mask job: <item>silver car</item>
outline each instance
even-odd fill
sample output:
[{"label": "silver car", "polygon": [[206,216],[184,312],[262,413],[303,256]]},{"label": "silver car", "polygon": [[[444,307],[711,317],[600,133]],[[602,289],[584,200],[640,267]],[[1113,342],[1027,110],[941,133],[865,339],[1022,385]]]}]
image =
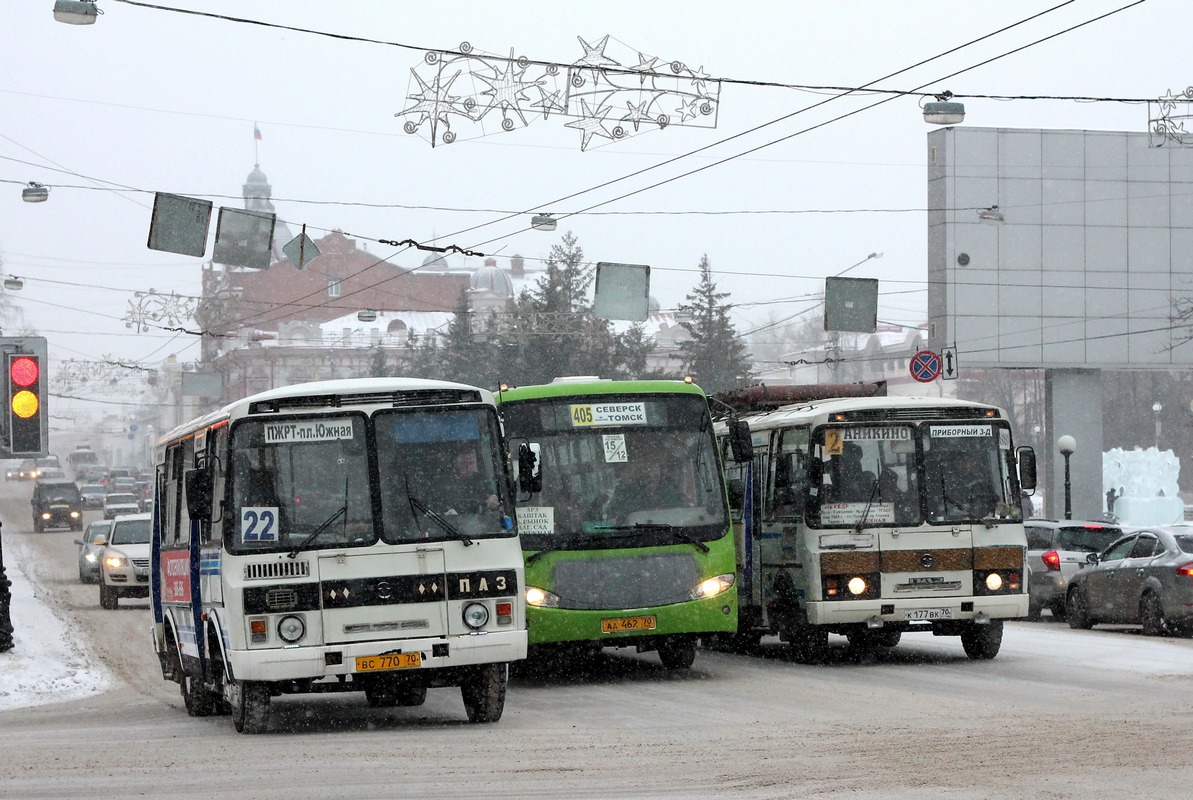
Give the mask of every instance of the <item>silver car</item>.
[{"label": "silver car", "polygon": [[106,545],[108,533],[112,523],[108,520],[97,520],[88,524],[81,538],[73,540],[78,547],[78,565],[80,582],[89,583],[94,583],[98,581],[101,555],[103,549]]},{"label": "silver car", "polygon": [[1113,543],[1101,553],[1089,555],[1089,564],[1075,575],[1070,584],[1067,597],[1068,621],[1072,628],[1089,628],[1098,623],[1142,625],[1144,634],[1153,636],[1166,632],[1193,636],[1193,532],[1187,527],[1151,527],[1127,534]]},{"label": "silver car", "polygon": [[1087,563],[1088,554],[1100,552],[1124,534],[1120,526],[1104,522],[1075,520],[1053,520],[1032,518],[1024,522],[1028,545],[1029,593],[1028,619],[1039,619],[1043,609],[1048,608],[1056,619],[1064,619],[1066,611],[1066,598],[1070,581]]}]

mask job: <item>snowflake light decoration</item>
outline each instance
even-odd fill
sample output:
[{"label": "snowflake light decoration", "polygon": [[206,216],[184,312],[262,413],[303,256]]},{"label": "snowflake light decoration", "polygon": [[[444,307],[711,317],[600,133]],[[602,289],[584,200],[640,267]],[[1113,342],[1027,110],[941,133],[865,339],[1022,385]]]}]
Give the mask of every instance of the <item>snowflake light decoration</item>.
[{"label": "snowflake light decoration", "polygon": [[147,292],[137,291],[129,302],[129,308],[123,318],[126,328],[133,328],[139,333],[149,332],[150,327],[149,323],[158,323],[162,325],[179,326],[184,321],[193,317],[197,308],[198,298],[178,295],[172,291],[169,295],[158,293],[152,288]]},{"label": "snowflake light decoration", "polygon": [[483,130],[486,118],[500,113],[500,130],[507,132],[553,115],[572,118],[564,126],[581,131],[581,150],[586,150],[594,136],[614,140],[652,129],[663,129],[670,125],[716,128],[720,82],[712,79],[702,66],[695,70],[676,60],[659,67],[660,59],[637,51],[637,63],[627,66],[607,52],[611,39],[607,34],[593,43],[577,36],[584,54],[571,65],[534,62],[511,51],[508,57],[474,53],[472,45],[464,41],[457,51],[430,51],[424,56],[423,63],[411,69],[413,90],[406,95],[411,104],[394,115],[406,118],[402,128],[408,133],[428,135],[432,147],[457,141],[457,129],[469,124]]}]

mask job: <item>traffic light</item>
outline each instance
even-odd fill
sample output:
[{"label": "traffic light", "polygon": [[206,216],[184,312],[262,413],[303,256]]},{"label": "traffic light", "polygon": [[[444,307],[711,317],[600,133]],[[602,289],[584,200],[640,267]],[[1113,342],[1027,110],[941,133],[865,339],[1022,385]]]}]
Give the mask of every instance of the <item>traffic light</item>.
[{"label": "traffic light", "polygon": [[7,362],[7,385],[9,452],[11,456],[34,456],[44,454],[48,418],[45,407],[44,378],[42,373],[43,359],[39,354],[8,352],[6,356]]}]

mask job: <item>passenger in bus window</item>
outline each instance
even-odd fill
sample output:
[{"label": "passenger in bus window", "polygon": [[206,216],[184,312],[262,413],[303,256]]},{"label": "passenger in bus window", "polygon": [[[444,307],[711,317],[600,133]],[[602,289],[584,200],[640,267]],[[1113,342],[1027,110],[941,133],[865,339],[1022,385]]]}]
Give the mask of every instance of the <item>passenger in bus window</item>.
[{"label": "passenger in bus window", "polygon": [[659,509],[683,507],[691,504],[685,497],[679,475],[675,470],[668,470],[665,465],[651,458],[644,458],[626,465],[619,478],[610,503],[607,509],[608,515],[616,519],[622,519],[636,512]]},{"label": "passenger in bus window", "polygon": [[874,492],[877,478],[873,472],[863,468],[862,448],[854,442],[845,442],[838,466],[834,500],[838,502],[864,502],[870,499]]}]

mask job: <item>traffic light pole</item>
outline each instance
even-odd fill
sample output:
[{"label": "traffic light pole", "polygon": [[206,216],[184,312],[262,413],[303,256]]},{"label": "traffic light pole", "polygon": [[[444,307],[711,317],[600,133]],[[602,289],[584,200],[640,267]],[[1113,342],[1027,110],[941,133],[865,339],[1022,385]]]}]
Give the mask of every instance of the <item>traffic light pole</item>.
[{"label": "traffic light pole", "polygon": [[4,566],[3,553],[2,532],[0,532],[0,652],[6,652],[12,649],[14,645],[13,636],[14,630],[10,617],[11,595],[11,583],[7,578]]}]

